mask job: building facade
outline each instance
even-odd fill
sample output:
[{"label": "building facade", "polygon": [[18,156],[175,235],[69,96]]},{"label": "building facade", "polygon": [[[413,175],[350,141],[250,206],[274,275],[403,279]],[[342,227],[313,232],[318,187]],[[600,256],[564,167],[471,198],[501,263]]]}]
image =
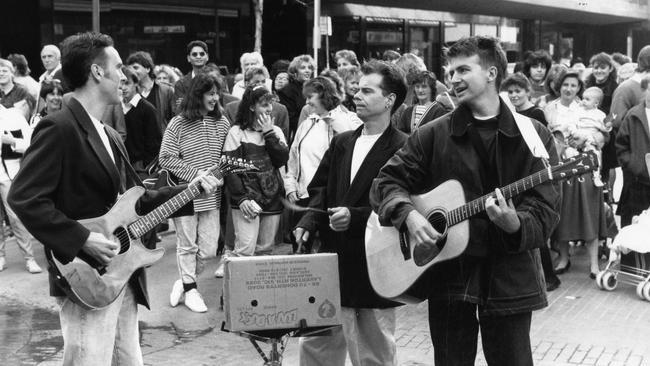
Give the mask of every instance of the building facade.
[{"label": "building facade", "polygon": [[[587,61],[592,54],[602,51],[635,55],[642,46],[650,43],[648,0],[352,0],[322,0],[321,14],[332,18],[332,35],[322,42],[319,56],[321,69],[325,64],[327,43],[331,65],[334,52],[340,49],[352,49],[363,59],[378,57],[387,49],[419,54],[431,70],[440,72],[443,62],[443,50],[461,37],[471,35],[491,35],[501,38],[510,62],[519,61],[524,51],[542,48],[548,50],[556,60],[579,57]],[[100,0],[100,29],[114,38],[118,50],[123,57],[136,50],[145,50],[151,53],[156,63],[167,63],[189,71],[184,47],[190,40],[201,39],[210,46],[210,60],[223,66],[231,73],[238,70],[240,53],[251,51],[253,45],[254,24],[252,0]],[[13,52],[25,53],[35,73],[42,71],[38,53],[43,44],[58,43],[68,35],[91,29],[92,17],[91,10],[92,0],[4,0],[3,4],[10,14],[0,25],[0,54],[4,57]],[[267,66],[279,58],[290,59],[299,54],[312,54],[313,0],[264,0],[263,52]]]}]

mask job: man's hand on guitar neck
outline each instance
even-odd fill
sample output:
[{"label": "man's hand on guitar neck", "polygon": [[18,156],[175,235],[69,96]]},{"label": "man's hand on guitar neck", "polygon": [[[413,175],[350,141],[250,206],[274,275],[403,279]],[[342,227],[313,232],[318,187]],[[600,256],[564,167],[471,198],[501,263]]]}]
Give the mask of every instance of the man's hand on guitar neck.
[{"label": "man's hand on guitar neck", "polygon": [[219,179],[212,174],[207,170],[200,170],[198,175],[193,179],[191,183],[194,183],[198,181],[202,189],[201,198],[208,198],[216,191],[218,187],[222,186],[224,183],[223,179]]},{"label": "man's hand on guitar neck", "polygon": [[496,199],[492,197],[487,198],[485,205],[487,214],[490,220],[507,233],[512,234],[518,231],[521,225],[520,221],[513,203],[511,199],[506,202],[504,197],[499,188],[495,190]]},{"label": "man's hand on guitar neck", "polygon": [[405,221],[409,232],[414,240],[412,247],[418,246],[433,247],[441,236],[433,227],[429,221],[416,210],[412,210],[408,215]]},{"label": "man's hand on guitar neck", "polygon": [[108,265],[113,257],[119,253],[119,244],[116,243],[108,239],[102,234],[94,232],[90,232],[90,234],[83,246],[81,250],[101,264]]}]

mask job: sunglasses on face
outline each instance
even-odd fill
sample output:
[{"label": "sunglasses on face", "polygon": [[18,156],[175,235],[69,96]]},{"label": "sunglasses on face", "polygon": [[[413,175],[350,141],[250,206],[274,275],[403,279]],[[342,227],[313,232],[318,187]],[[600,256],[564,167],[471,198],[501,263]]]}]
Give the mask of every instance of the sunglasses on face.
[{"label": "sunglasses on face", "polygon": [[192,52],[191,55],[193,57],[202,57],[206,55],[206,53],[204,52]]}]

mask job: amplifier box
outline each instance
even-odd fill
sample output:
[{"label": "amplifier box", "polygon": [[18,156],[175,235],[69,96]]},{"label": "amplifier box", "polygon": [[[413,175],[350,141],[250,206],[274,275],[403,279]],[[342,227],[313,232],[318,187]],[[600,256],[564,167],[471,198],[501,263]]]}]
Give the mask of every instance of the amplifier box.
[{"label": "amplifier box", "polygon": [[299,328],[301,320],[305,319],[307,327],[331,326],[340,324],[340,297],[337,254],[313,254],[308,255],[259,256],[249,257],[231,257],[226,260],[224,282],[225,328],[231,331],[251,331]]}]

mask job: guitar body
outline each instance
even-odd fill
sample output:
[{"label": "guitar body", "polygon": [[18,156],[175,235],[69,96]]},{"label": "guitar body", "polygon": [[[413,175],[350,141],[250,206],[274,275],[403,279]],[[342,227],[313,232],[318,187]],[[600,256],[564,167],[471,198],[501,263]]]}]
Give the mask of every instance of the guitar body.
[{"label": "guitar body", "polygon": [[111,304],[122,292],[131,276],[137,269],[152,265],[164,255],[164,248],[150,250],[145,248],[139,239],[131,238],[126,228],[130,224],[140,218],[135,211],[136,203],[146,190],[141,187],[133,187],[122,195],[108,213],[98,218],[80,220],[79,222],[91,231],[101,233],[108,238],[121,244],[121,252],[113,258],[108,266],[104,268],[105,272],[101,273],[83,260],[76,258],[68,264],[61,263],[53,256],[49,256],[50,262],[55,272],[55,277],[62,276],[68,284],[63,287],[74,302],[88,309],[101,309]]},{"label": "guitar body", "polygon": [[[407,303],[418,302],[424,300],[419,296],[408,293],[415,283],[429,268],[437,263],[457,257],[463,253],[467,246],[469,238],[469,221],[463,221],[449,228],[443,218],[448,211],[466,204],[463,188],[457,180],[450,180],[443,183],[434,189],[424,194],[411,196],[416,210],[431,222],[436,230],[445,234],[438,244],[440,252],[432,258],[425,260],[418,260],[423,254],[415,253],[413,245],[408,245],[408,255],[404,253],[400,244],[400,232],[392,226],[381,226],[377,215],[373,212],[368,220],[365,237],[365,247],[370,281],[374,289],[380,296],[397,301]],[[409,237],[408,242],[413,243],[413,239]]]}]

